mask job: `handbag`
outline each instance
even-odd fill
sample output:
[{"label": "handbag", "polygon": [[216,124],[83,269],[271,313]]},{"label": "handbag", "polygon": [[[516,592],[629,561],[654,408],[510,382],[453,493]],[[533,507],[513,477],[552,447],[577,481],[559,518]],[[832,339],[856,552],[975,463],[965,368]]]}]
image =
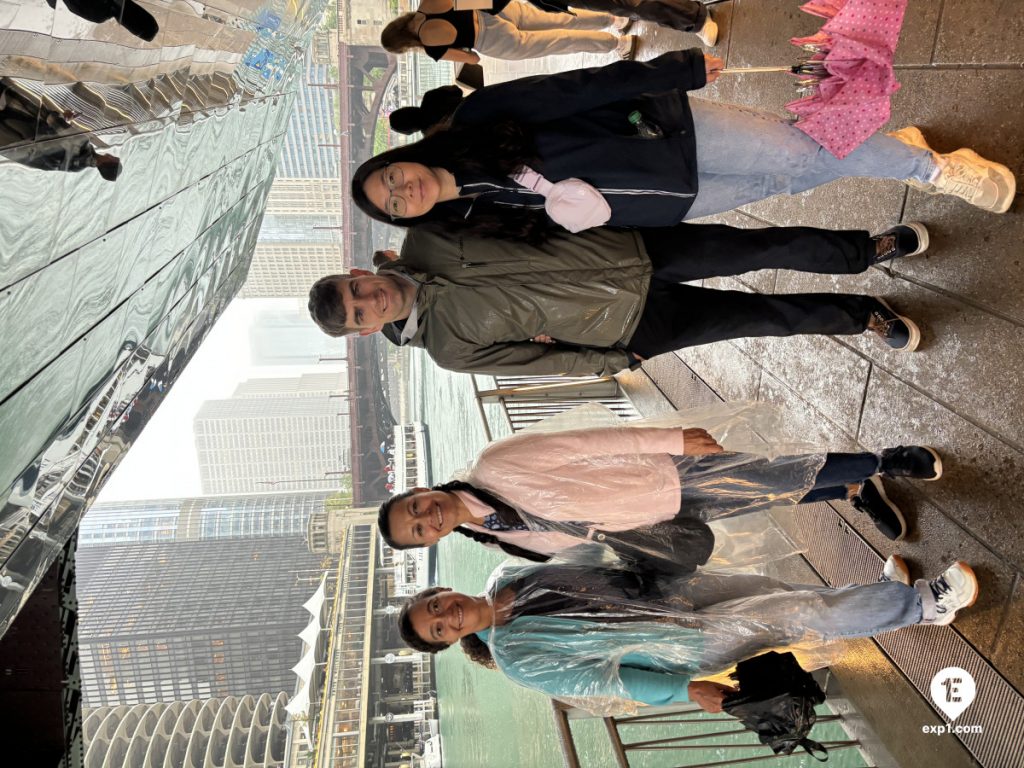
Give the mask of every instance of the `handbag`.
[{"label": "handbag", "polygon": [[511,177],[516,183],[545,197],[545,211],[552,220],[573,234],[590,228],[604,225],[611,218],[611,207],[600,192],[590,184],[578,178],[570,178],[554,183],[550,182],[540,174],[527,166],[522,166],[518,172]]},{"label": "handbag", "polygon": [[807,737],[816,720],[815,706],[825,701],[825,694],[812,676],[801,667],[791,652],[780,653],[772,651],[741,662],[730,677],[738,682],[738,692],[727,695],[723,702],[723,710],[741,721],[746,728],[756,733],[761,743],[770,747],[775,754],[790,754],[798,747],[802,747],[820,763],[828,760],[828,751],[823,745]]}]

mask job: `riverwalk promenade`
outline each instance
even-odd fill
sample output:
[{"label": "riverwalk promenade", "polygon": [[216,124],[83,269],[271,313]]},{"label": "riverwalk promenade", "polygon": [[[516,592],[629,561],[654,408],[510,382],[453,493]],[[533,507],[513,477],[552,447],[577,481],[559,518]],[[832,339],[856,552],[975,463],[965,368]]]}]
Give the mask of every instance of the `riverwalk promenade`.
[{"label": "riverwalk promenade", "polygon": [[[798,196],[771,199],[714,219],[738,227],[793,225],[881,230],[899,221],[924,221],[932,235],[929,253],[855,276],[822,276],[778,270],[704,281],[709,286],[758,292],[843,291],[886,296],[921,326],[924,341],[914,354],[894,353],[869,336],[737,340],[668,354],[619,379],[643,412],[686,407],[713,399],[769,401],[784,406],[794,432],[835,449],[876,449],[902,443],[931,444],[943,455],[944,475],[937,483],[893,482],[891,496],[907,516],[911,531],[903,542],[890,542],[878,533],[869,519],[844,503],[810,505],[783,522],[806,548],[805,563],[820,580],[835,585],[875,579],[885,557],[897,551],[908,561],[914,578],[936,573],[956,558],[972,563],[983,586],[979,601],[949,628],[904,630],[855,644],[834,670],[851,705],[863,717],[865,741],[879,765],[1008,768],[1021,765],[1024,748],[1024,655],[1020,652],[1024,630],[1024,410],[1021,406],[1024,377],[1024,223],[1019,199],[1003,217],[986,213],[949,197],[931,197],[891,181],[844,180]],[[1007,0],[910,0],[897,58],[902,89],[894,96],[890,130],[917,124],[939,152],[967,146],[1010,167],[1019,179],[1024,171],[1024,16],[1018,3]],[[800,55],[787,39],[815,32],[822,20],[800,12],[797,0],[733,0],[712,7],[721,35],[713,51],[731,67],[793,64]],[[928,692],[933,675],[947,665],[966,668],[977,681],[977,699],[955,723],[981,732],[955,736],[923,732],[948,721],[930,703]],[[787,74],[724,75],[699,95],[781,112],[795,91]],[[487,82],[611,61],[609,56],[578,55],[523,62],[486,62]],[[700,43],[694,36],[638,22],[638,59]]]}]

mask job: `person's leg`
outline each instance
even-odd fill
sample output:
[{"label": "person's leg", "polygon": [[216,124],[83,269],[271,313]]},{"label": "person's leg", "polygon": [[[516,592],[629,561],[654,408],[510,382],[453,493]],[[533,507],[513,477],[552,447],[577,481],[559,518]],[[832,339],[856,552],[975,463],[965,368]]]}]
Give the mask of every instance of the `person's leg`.
[{"label": "person's leg", "polygon": [[617,16],[626,16],[634,19],[648,21],[684,32],[696,32],[703,27],[708,17],[708,12],[702,3],[692,0],[580,0],[568,3],[574,8],[583,8],[610,13]]},{"label": "person's leg", "polygon": [[830,638],[869,636],[901,627],[918,623],[923,619],[921,591],[895,581],[849,586],[837,589],[813,585],[792,585],[768,577],[698,574],[690,591],[694,602],[700,612],[709,616],[742,613],[745,618],[759,619],[789,628],[797,638],[809,632]]},{"label": "person's leg", "polygon": [[768,295],[738,291],[711,290],[652,279],[638,326],[625,348],[645,359],[673,350],[732,338],[805,334],[852,335],[862,333],[868,328],[877,300],[869,296],[827,293]]},{"label": "person's leg", "polygon": [[481,21],[475,47],[480,54],[494,58],[509,60],[520,60],[580,52],[608,53],[616,50],[620,39],[616,35],[606,32],[579,30],[555,30],[523,31],[504,18],[481,13],[476,16]]},{"label": "person's leg", "polygon": [[834,156],[784,118],[754,109],[690,98],[695,128],[699,191],[687,219],[713,214],[780,193],[794,194],[846,176],[929,181],[936,175],[937,167],[931,153],[878,133],[841,160]]},{"label": "person's leg", "polygon": [[590,30],[604,30],[613,23],[615,17],[608,13],[577,9],[570,13],[542,10],[523,0],[512,0],[499,15],[507,19],[521,30],[528,31],[563,29]]},{"label": "person's leg", "polygon": [[672,227],[639,229],[657,279],[674,282],[686,282],[707,277],[730,276],[762,269],[787,269],[828,274],[855,274],[863,271],[874,261],[877,241],[865,230],[835,231],[804,227],[768,227],[756,229],[742,229],[716,224],[680,224]]},{"label": "person's leg", "polygon": [[675,518],[685,520],[695,519],[707,522],[782,506],[799,504],[819,474],[826,457],[822,454],[787,455],[770,458],[755,454],[727,451],[722,453],[699,456],[673,456],[679,478],[680,492],[680,508]]},{"label": "person's leg", "polygon": [[847,499],[850,495],[849,485],[859,486],[879,471],[880,459],[875,453],[864,453],[829,453],[809,492],[801,499],[800,503],[809,503],[817,501]]}]

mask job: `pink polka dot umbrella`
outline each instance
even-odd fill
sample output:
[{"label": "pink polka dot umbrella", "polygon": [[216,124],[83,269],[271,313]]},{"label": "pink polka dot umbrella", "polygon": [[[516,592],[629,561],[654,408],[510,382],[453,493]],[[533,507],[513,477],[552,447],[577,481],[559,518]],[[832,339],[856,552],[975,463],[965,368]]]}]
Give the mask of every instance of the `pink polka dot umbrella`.
[{"label": "pink polka dot umbrella", "polygon": [[829,19],[816,35],[790,40],[812,55],[794,67],[725,68],[722,72],[789,71],[801,78],[798,84],[803,97],[787,104],[787,109],[797,116],[797,126],[838,158],[843,158],[865,141],[890,119],[890,96],[900,88],[893,71],[893,60],[908,0],[813,0],[801,6],[803,11]]}]

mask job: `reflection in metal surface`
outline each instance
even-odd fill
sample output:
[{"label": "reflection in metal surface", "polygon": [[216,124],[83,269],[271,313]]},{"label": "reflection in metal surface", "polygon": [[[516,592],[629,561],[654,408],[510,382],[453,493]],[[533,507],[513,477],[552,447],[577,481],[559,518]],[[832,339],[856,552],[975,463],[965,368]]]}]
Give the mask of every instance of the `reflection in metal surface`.
[{"label": "reflection in metal surface", "polygon": [[51,9],[42,0],[0,1],[0,337],[5,352],[0,363],[0,636],[5,631],[98,493],[245,278],[309,40],[326,0],[263,2],[236,0],[208,5],[142,1],[160,29],[148,43],[111,21],[96,25],[71,14],[63,2]]}]

